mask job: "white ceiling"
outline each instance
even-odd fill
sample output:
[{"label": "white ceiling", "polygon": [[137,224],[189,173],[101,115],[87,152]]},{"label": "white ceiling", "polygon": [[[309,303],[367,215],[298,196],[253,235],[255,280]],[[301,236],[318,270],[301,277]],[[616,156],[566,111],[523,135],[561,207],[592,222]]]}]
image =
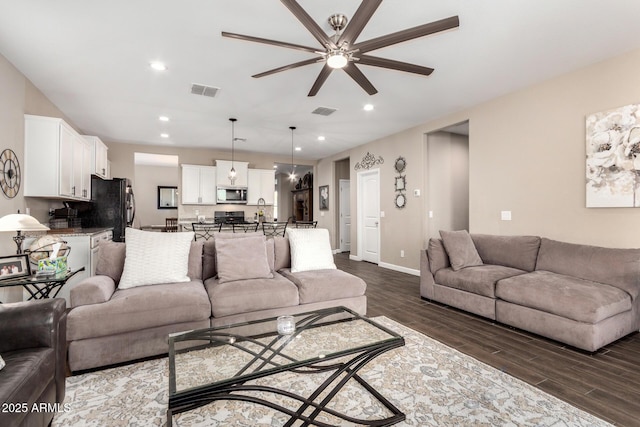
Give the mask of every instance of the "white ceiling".
[{"label": "white ceiling", "polygon": [[[220,37],[221,30],[311,46],[320,45],[278,0],[19,0],[0,0],[0,51],[83,131],[108,141],[228,149],[231,144],[229,117],[237,117],[236,136],[248,139],[235,145],[237,150],[290,155],[291,147],[290,125],[298,126],[293,139],[303,150],[295,156],[316,160],[507,93],[640,47],[640,0],[385,0],[359,37],[358,42],[454,15],[460,18],[460,28],[374,51],[373,55],[436,68],[430,77],[365,66],[359,67],[380,92],[370,97],[342,71],[333,72],[316,97],[306,97],[322,65],[314,64],[259,79],[250,78],[253,74],[313,57],[310,53]],[[361,0],[298,0],[322,28],[331,33],[326,19],[337,11],[352,17]],[[192,82],[221,88],[215,99],[190,94]],[[337,112],[327,117],[310,114],[318,106],[337,108]],[[149,69],[150,61],[163,60],[169,69],[162,74]],[[365,112],[362,108],[365,103],[375,104],[375,111]],[[170,116],[170,123],[158,122],[158,115]],[[158,136],[163,132],[171,134],[167,140]],[[316,141],[320,134],[327,140]]]}]

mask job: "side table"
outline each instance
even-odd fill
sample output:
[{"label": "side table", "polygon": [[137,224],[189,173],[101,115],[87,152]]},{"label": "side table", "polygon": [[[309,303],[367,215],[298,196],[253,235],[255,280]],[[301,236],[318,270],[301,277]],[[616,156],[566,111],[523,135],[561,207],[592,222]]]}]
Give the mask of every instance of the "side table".
[{"label": "side table", "polygon": [[85,266],[78,269],[68,271],[65,273],[60,273],[56,275],[37,277],[34,275],[27,277],[6,280],[0,281],[0,287],[23,286],[31,295],[28,300],[51,298],[55,298],[69,279],[78,273],[85,270]]}]

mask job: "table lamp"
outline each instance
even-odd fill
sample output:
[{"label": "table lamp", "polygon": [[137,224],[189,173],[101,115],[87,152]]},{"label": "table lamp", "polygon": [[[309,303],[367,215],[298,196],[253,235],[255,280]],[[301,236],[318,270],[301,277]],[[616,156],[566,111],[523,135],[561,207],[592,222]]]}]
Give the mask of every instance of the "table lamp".
[{"label": "table lamp", "polygon": [[22,244],[25,238],[22,232],[29,231],[45,231],[50,229],[42,224],[32,216],[18,213],[19,214],[9,214],[0,218],[0,232],[18,232],[13,238],[17,246],[17,254],[22,254]]}]

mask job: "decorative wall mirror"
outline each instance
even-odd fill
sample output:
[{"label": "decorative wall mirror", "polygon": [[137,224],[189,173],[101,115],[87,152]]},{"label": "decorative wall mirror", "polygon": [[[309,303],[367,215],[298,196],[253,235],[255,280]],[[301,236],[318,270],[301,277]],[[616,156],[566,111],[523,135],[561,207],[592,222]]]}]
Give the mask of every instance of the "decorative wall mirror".
[{"label": "decorative wall mirror", "polygon": [[398,159],[396,159],[394,166],[395,170],[399,173],[401,173],[405,170],[406,166],[406,162],[405,158],[400,156]]},{"label": "decorative wall mirror", "polygon": [[406,185],[406,181],[405,176],[399,176],[395,178],[395,190],[397,191],[401,191],[405,190]]},{"label": "decorative wall mirror", "polygon": [[406,203],[406,199],[404,194],[397,194],[395,200],[395,204],[397,208],[404,208]]},{"label": "decorative wall mirror", "polygon": [[173,186],[158,186],[157,207],[159,209],[177,209],[178,205],[178,198],[177,187]]}]

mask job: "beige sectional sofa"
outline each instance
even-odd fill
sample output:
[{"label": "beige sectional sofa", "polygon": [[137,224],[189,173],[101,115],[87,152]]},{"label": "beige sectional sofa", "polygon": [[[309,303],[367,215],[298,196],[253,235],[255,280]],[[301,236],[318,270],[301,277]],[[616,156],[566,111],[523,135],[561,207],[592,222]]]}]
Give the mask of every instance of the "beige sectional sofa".
[{"label": "beige sectional sofa", "polygon": [[[215,240],[192,242],[189,252],[188,282],[158,284],[122,289],[118,288],[125,261],[125,244],[109,242],[100,245],[96,275],[85,279],[71,291],[71,309],[68,315],[68,361],[71,371],[84,370],[167,353],[167,336],[171,333],[212,326],[219,326],[287,314],[299,313],[328,307],[345,306],[361,314],[366,314],[366,283],[357,277],[337,269],[326,269],[291,273],[291,258],[288,238],[277,237],[266,241],[267,257],[272,278],[221,281],[217,270]],[[240,270],[252,263],[252,259],[239,256],[236,263]]]},{"label": "beige sectional sofa", "polygon": [[[468,248],[446,247],[446,239],[430,239],[428,248],[421,253],[421,270],[420,291],[422,298],[440,302],[467,311],[592,352],[640,328],[640,249],[616,249],[567,243],[533,236],[503,236],[471,234],[471,242],[481,260],[468,265],[460,264],[460,257],[469,259]],[[453,250],[457,265],[452,265],[450,257]]]}]

